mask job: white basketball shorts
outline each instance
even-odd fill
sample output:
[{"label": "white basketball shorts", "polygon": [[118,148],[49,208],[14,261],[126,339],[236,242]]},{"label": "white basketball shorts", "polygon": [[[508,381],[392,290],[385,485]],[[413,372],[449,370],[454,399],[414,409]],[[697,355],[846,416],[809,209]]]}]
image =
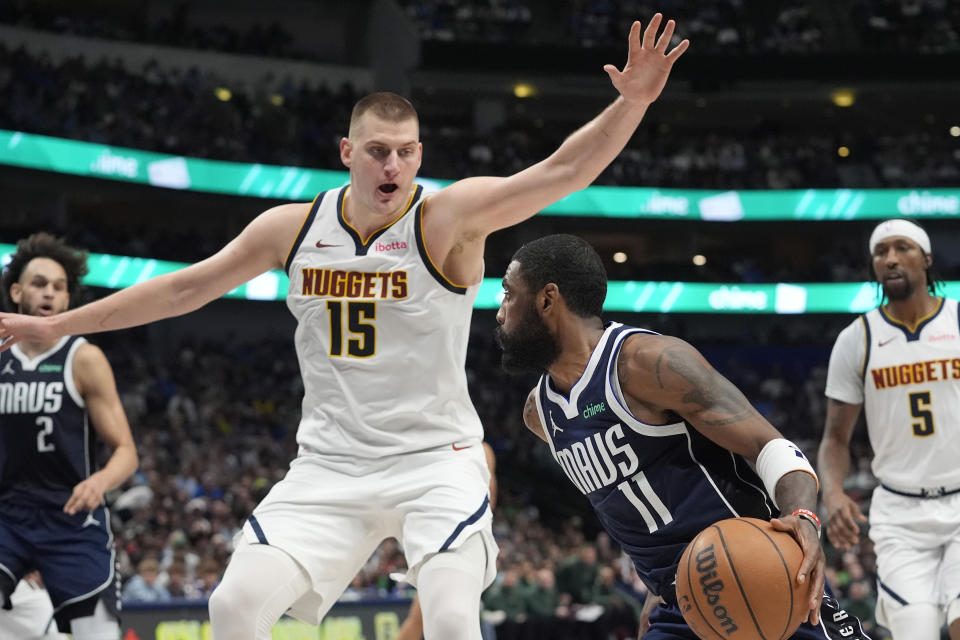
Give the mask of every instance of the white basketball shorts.
[{"label": "white basketball shorts", "polygon": [[246,522],[241,533],[248,542],[273,545],[291,555],[308,572],[315,590],[296,603],[290,613],[311,625],[319,622],[385,537],[397,537],[403,548],[409,569],[407,581],[415,585],[420,564],[431,555],[456,548],[474,533],[481,533],[488,554],[484,588],[491,583],[496,574],[497,547],[491,532],[492,515],[488,495],[490,478],[482,446],[479,441],[471,444],[395,456],[361,467],[353,461],[334,461],[313,455],[300,455],[292,462],[286,477],[275,485]]},{"label": "white basketball shorts", "polygon": [[887,626],[888,615],[898,608],[908,604],[927,603],[943,606],[960,595],[960,493],[937,498],[919,498],[897,495],[878,486],[874,491],[869,514],[870,524],[869,536],[874,543],[877,559],[878,589],[877,620]]}]

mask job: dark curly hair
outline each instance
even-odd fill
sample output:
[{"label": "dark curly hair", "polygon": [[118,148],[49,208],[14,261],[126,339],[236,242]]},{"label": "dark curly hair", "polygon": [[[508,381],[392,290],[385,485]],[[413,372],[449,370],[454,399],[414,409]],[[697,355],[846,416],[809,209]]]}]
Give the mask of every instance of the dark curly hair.
[{"label": "dark curly hair", "polygon": [[88,272],[87,259],[87,252],[70,246],[62,239],[45,232],[37,232],[19,241],[10,261],[4,269],[0,281],[2,288],[4,306],[8,311],[16,312],[18,307],[11,298],[10,291],[13,284],[19,281],[26,266],[35,258],[42,257],[52,259],[63,267],[67,276],[67,288],[71,301],[76,301],[78,295],[82,289],[80,281]]},{"label": "dark curly hair", "polygon": [[512,259],[520,264],[520,276],[531,292],[537,292],[549,283],[556,284],[569,310],[580,317],[600,317],[607,290],[607,275],[601,258],[589,243],[577,236],[566,234],[553,234],[530,242],[517,249]]}]

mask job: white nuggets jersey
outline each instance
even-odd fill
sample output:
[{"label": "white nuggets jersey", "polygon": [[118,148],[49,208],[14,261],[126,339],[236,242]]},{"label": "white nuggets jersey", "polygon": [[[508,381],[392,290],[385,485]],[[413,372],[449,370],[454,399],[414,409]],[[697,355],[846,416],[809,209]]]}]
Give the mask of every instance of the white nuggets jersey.
[{"label": "white nuggets jersey", "polygon": [[286,261],[286,270],[291,280],[286,303],[298,321],[294,340],[305,388],[297,439],[301,453],[371,459],[482,439],[482,425],[468,395],[465,362],[473,304],[480,286],[460,287],[445,279],[427,253],[422,236],[423,188],[417,185],[400,218],[364,239],[343,217],[343,203],[350,185],[318,194]]},{"label": "white nuggets jersey", "polygon": [[941,297],[934,312],[911,328],[889,317],[881,307],[859,317],[838,336],[831,355],[825,393],[828,397],[847,403],[864,405],[869,438],[875,454],[872,464],[873,474],[883,483],[898,488],[944,487],[951,488],[960,486],[960,331],[957,301]]}]

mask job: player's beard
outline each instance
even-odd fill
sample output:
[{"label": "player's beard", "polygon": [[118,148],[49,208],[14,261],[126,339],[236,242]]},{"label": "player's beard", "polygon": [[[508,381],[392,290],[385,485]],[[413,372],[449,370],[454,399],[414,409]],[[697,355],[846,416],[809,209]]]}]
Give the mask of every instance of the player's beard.
[{"label": "player's beard", "polygon": [[501,365],[504,370],[510,373],[546,372],[551,364],[556,361],[560,351],[559,344],[549,331],[531,304],[524,316],[512,333],[507,333],[502,326],[497,326],[495,330],[496,340],[502,351]]},{"label": "player's beard", "polygon": [[25,298],[27,297],[25,295],[18,304],[17,307],[17,313],[25,315],[32,315],[30,316],[39,315],[35,312],[35,308],[30,305]]},{"label": "player's beard", "polygon": [[[38,311],[42,305],[42,303],[37,305],[31,305],[26,299],[25,295],[18,304],[18,313],[33,316],[43,316]],[[57,310],[54,304],[53,307],[53,315],[62,312],[64,309]]]},{"label": "player's beard", "polygon": [[906,274],[902,274],[902,278],[891,281],[884,280],[881,284],[885,295],[891,301],[896,301],[908,299],[913,293],[915,289],[915,285],[912,281]]}]

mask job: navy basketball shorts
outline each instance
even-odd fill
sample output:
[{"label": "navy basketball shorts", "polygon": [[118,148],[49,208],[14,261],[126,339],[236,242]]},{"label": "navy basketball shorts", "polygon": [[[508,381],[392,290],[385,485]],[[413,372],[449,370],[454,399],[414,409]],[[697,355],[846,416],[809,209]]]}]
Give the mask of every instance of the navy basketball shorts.
[{"label": "navy basketball shorts", "polygon": [[90,512],[81,512],[72,516],[53,508],[0,505],[0,577],[4,585],[12,581],[11,590],[23,575],[33,570],[39,571],[53,604],[58,622],[91,614],[98,599],[102,600],[109,611],[116,614],[118,610],[118,584],[114,543],[107,509],[101,506]]}]

